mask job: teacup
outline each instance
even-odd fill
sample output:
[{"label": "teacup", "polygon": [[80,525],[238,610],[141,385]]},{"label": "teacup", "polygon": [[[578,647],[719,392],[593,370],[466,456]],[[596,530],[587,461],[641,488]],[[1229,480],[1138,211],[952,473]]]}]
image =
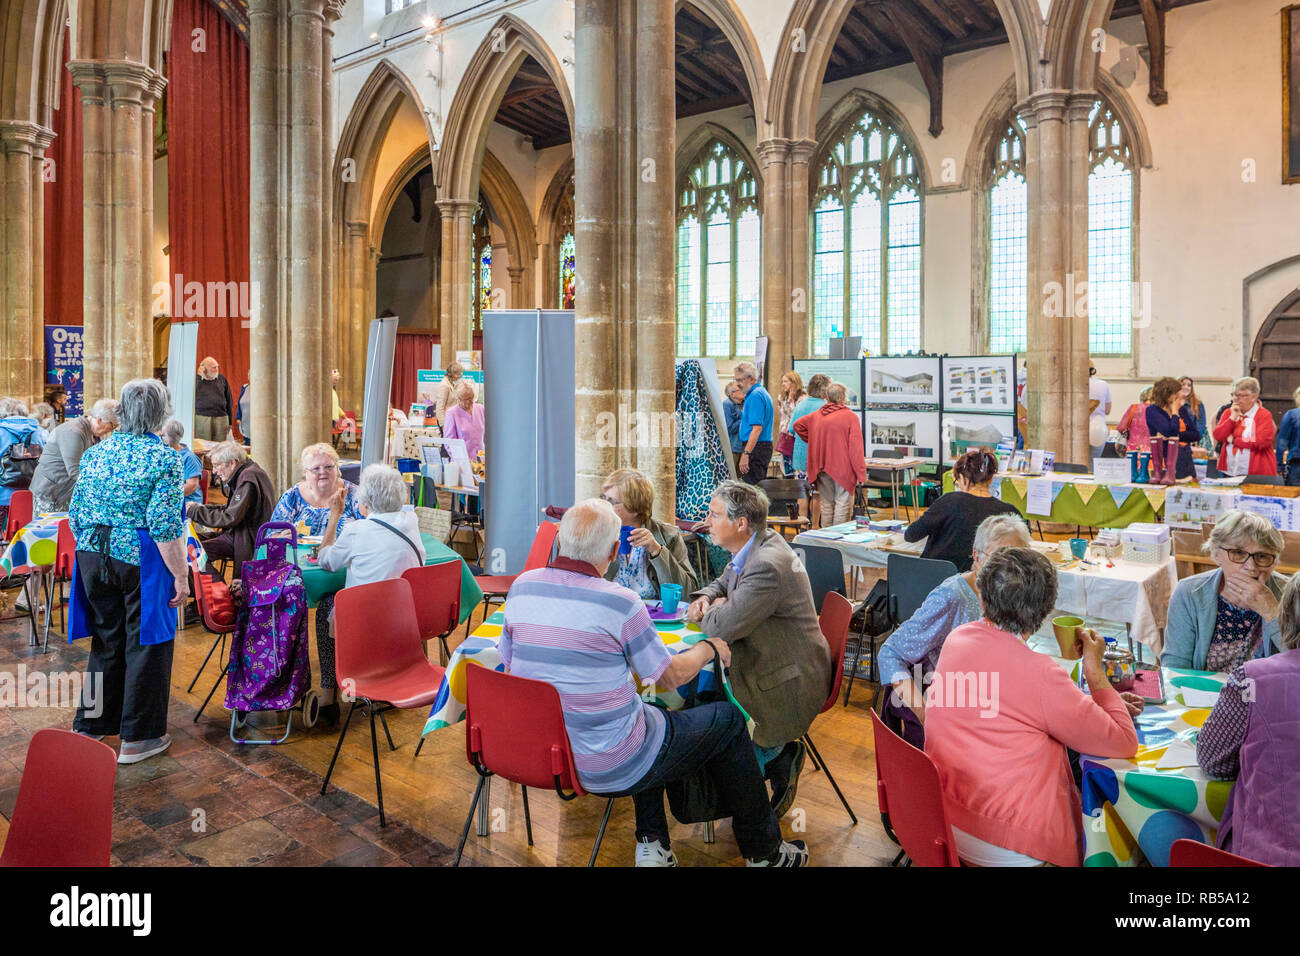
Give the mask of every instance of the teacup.
[{"label": "teacup", "polygon": [[1077,660],[1082,658],[1082,647],[1079,637],[1079,632],[1084,624],[1083,618],[1075,616],[1058,616],[1052,620],[1053,631],[1058,643],[1061,657],[1067,660]]},{"label": "teacup", "polygon": [[661,605],[662,612],[666,614],[675,614],[682,597],[682,589],[680,585],[672,583],[665,583],[660,587]]}]

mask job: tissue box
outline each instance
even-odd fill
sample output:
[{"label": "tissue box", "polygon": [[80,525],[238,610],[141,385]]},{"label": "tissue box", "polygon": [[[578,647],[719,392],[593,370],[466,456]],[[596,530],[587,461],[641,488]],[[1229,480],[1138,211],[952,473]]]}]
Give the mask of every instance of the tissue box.
[{"label": "tissue box", "polygon": [[1171,553],[1171,540],[1169,527],[1163,524],[1149,523],[1135,523],[1122,530],[1120,536],[1122,555],[1125,560],[1143,563],[1161,564],[1167,561]]}]

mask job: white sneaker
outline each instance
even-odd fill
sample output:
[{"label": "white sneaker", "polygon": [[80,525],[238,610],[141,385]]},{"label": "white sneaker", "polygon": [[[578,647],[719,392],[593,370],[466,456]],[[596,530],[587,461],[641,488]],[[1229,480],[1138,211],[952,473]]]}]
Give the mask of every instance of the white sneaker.
[{"label": "white sneaker", "polygon": [[665,849],[659,840],[642,840],[637,843],[635,867],[677,867],[677,860],[671,849]]},{"label": "white sneaker", "polygon": [[772,866],[777,867],[803,867],[808,865],[809,855],[805,842],[800,840],[784,841],[775,853],[773,858],[746,861],[746,865],[750,867]]},{"label": "white sneaker", "polygon": [[169,734],[165,734],[160,738],[146,741],[130,742],[123,743],[117,762],[121,764],[133,764],[163,753],[171,746],[172,740]]}]

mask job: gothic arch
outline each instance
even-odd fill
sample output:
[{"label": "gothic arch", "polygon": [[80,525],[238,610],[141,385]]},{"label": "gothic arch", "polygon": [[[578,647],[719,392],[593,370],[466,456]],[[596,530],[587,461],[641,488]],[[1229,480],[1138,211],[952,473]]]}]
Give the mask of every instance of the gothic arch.
[{"label": "gothic arch", "polygon": [[864,112],[869,111],[888,121],[898,132],[915,158],[921,182],[923,195],[929,193],[933,181],[926,164],[925,155],[919,147],[919,140],[905,117],[888,100],[873,92],[855,88],[847,93],[826,111],[817,124],[815,137],[818,147],[809,166],[810,189],[815,192],[817,176],[829,150],[835,145],[834,136],[842,125],[856,118]]},{"label": "gothic arch", "polygon": [[538,230],[541,238],[543,278],[542,285],[542,301],[545,307],[552,308],[559,299],[559,250],[563,237],[555,226],[559,209],[570,183],[574,181],[574,160],[571,155],[556,171],[548,186],[539,211]]},{"label": "gothic arch", "polygon": [[488,132],[508,85],[522,63],[530,55],[539,63],[556,87],[572,130],[574,118],[573,100],[558,59],[537,33],[515,16],[506,13],[494,23],[471,59],[453,97],[443,128],[444,139],[440,146],[435,175],[441,194],[451,199],[476,200]]},{"label": "gothic arch", "polygon": [[511,275],[510,290],[510,308],[532,308],[536,298],[536,278],[537,238],[531,214],[523,197],[508,171],[490,150],[484,150],[480,178],[480,187],[496,222],[504,234],[511,270],[522,269],[519,273]]},{"label": "gothic arch", "polygon": [[67,0],[11,0],[0,14],[0,119],[34,123],[48,130],[52,128],[52,112],[58,100],[64,26],[67,15]]},{"label": "gothic arch", "polygon": [[167,49],[170,37],[172,9],[171,0],[71,0],[72,58],[88,60],[127,60],[140,63],[161,74],[163,51]]},{"label": "gothic arch", "polygon": [[1096,87],[1101,97],[1105,99],[1119,117],[1132,149],[1135,165],[1140,168],[1148,169],[1154,166],[1151,141],[1144,120],[1128,92],[1115,81],[1109,71],[1102,69],[1096,73]]},{"label": "gothic arch", "polygon": [[795,140],[812,140],[817,127],[816,112],[823,79],[834,43],[855,0],[796,0],[781,35],[768,90],[766,113],[760,114],[768,126],[767,135],[759,135],[760,141],[771,137]]},{"label": "gothic arch", "polygon": [[748,21],[733,0],[677,0],[674,8],[679,9],[687,2],[702,14],[707,17],[721,30],[736,53],[744,71],[756,118],[762,118],[765,114],[768,91],[768,80],[764,63]]},{"label": "gothic arch", "polygon": [[707,143],[713,140],[719,140],[736,153],[748,166],[754,177],[759,201],[760,215],[763,192],[763,179],[761,167],[744,143],[729,130],[713,122],[706,122],[697,127],[678,146],[675,159],[675,177],[679,180],[685,171],[685,164],[689,163]]},{"label": "gothic arch", "polygon": [[1005,118],[1014,112],[1017,101],[1016,78],[1012,74],[998,89],[989,101],[976,124],[968,147],[959,188],[977,190],[981,188],[986,160],[994,142],[1002,135]]}]

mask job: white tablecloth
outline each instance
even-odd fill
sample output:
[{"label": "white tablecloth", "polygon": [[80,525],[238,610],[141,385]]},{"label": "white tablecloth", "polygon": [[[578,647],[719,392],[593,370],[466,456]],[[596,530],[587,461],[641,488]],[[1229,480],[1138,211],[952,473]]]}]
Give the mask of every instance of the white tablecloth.
[{"label": "white tablecloth", "polygon": [[[1113,568],[1095,567],[1058,570],[1058,612],[1126,624],[1130,636],[1150,649],[1157,658],[1162,650],[1168,604],[1177,580],[1175,561],[1171,558],[1162,565],[1128,562],[1116,558]],[[793,545],[828,546],[841,551],[847,567],[886,567],[889,552],[921,554],[925,542],[906,543],[899,534],[867,542],[817,537],[815,532],[803,532],[794,538]],[[856,533],[857,529],[849,523],[824,530]],[[1046,551],[1056,546],[1033,542],[1036,549]]]}]

